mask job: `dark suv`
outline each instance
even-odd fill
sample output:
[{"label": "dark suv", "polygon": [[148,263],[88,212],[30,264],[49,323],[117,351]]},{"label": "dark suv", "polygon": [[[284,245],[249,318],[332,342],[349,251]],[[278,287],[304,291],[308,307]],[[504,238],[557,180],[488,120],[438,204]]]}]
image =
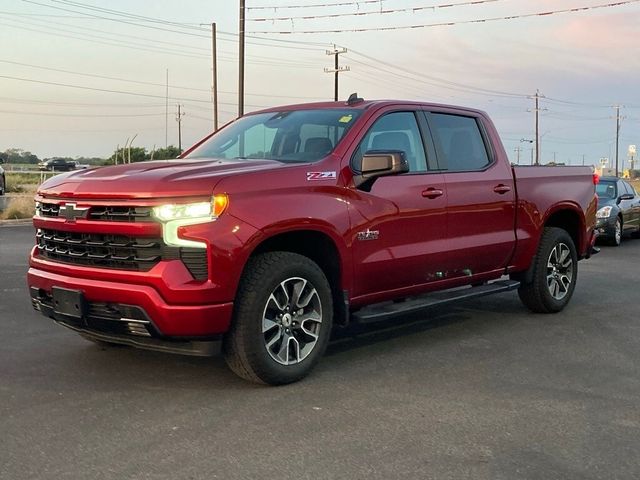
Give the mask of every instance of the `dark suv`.
[{"label": "dark suv", "polygon": [[58,172],[75,170],[75,162],[69,162],[61,158],[56,158],[41,162],[38,166],[40,170],[45,171],[60,171]]}]

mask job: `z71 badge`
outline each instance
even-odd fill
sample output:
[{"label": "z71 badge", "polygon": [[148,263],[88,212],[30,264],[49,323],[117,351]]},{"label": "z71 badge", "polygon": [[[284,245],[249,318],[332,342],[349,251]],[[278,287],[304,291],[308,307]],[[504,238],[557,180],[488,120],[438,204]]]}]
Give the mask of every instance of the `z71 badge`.
[{"label": "z71 badge", "polygon": [[336,172],[334,171],[327,171],[325,172],[307,172],[307,181],[316,181],[321,180],[336,179],[337,177]]}]

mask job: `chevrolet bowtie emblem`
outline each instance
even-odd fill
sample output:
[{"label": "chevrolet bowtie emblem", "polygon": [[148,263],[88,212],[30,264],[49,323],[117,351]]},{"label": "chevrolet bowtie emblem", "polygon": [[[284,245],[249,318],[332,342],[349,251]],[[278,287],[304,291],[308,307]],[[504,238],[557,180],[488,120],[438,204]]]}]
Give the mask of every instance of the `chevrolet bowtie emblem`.
[{"label": "chevrolet bowtie emblem", "polygon": [[74,222],[81,217],[82,219],[86,218],[88,213],[89,207],[77,207],[75,203],[68,203],[63,206],[61,206],[59,212],[58,216],[64,216],[67,222]]}]

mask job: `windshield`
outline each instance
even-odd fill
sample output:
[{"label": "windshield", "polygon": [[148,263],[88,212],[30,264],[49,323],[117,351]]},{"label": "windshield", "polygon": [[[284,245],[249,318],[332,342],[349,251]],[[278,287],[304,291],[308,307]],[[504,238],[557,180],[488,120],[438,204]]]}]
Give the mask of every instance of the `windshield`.
[{"label": "windshield", "polygon": [[302,110],[264,113],[245,116],[219,131],[185,157],[190,159],[212,157],[226,159],[269,159],[289,163],[304,163],[317,161],[328,156],[361,114],[361,110],[347,109],[319,109],[317,110]]},{"label": "windshield", "polygon": [[614,182],[599,181],[601,182],[596,185],[596,192],[599,198],[608,199],[614,199],[617,197],[616,190],[616,186]]}]

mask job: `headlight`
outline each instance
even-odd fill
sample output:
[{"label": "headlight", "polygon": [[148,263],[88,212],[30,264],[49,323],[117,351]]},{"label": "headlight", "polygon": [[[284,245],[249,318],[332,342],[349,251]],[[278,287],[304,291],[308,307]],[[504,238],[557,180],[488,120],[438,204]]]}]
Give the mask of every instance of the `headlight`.
[{"label": "headlight", "polygon": [[228,196],[225,194],[218,194],[213,196],[211,202],[202,202],[186,204],[167,204],[158,206],[153,208],[153,216],[163,223],[163,237],[165,244],[172,246],[185,247],[206,248],[206,243],[183,239],[178,236],[178,228],[184,226],[209,222],[217,219],[224,211],[228,204]]},{"label": "headlight", "polygon": [[597,211],[596,216],[598,218],[606,218],[610,217],[612,209],[612,207],[610,206],[606,206],[601,208]]},{"label": "headlight", "polygon": [[183,204],[170,204],[158,206],[153,209],[156,218],[163,222],[179,219],[194,219],[207,218],[211,216],[212,210],[210,202],[199,202],[201,203]]}]

